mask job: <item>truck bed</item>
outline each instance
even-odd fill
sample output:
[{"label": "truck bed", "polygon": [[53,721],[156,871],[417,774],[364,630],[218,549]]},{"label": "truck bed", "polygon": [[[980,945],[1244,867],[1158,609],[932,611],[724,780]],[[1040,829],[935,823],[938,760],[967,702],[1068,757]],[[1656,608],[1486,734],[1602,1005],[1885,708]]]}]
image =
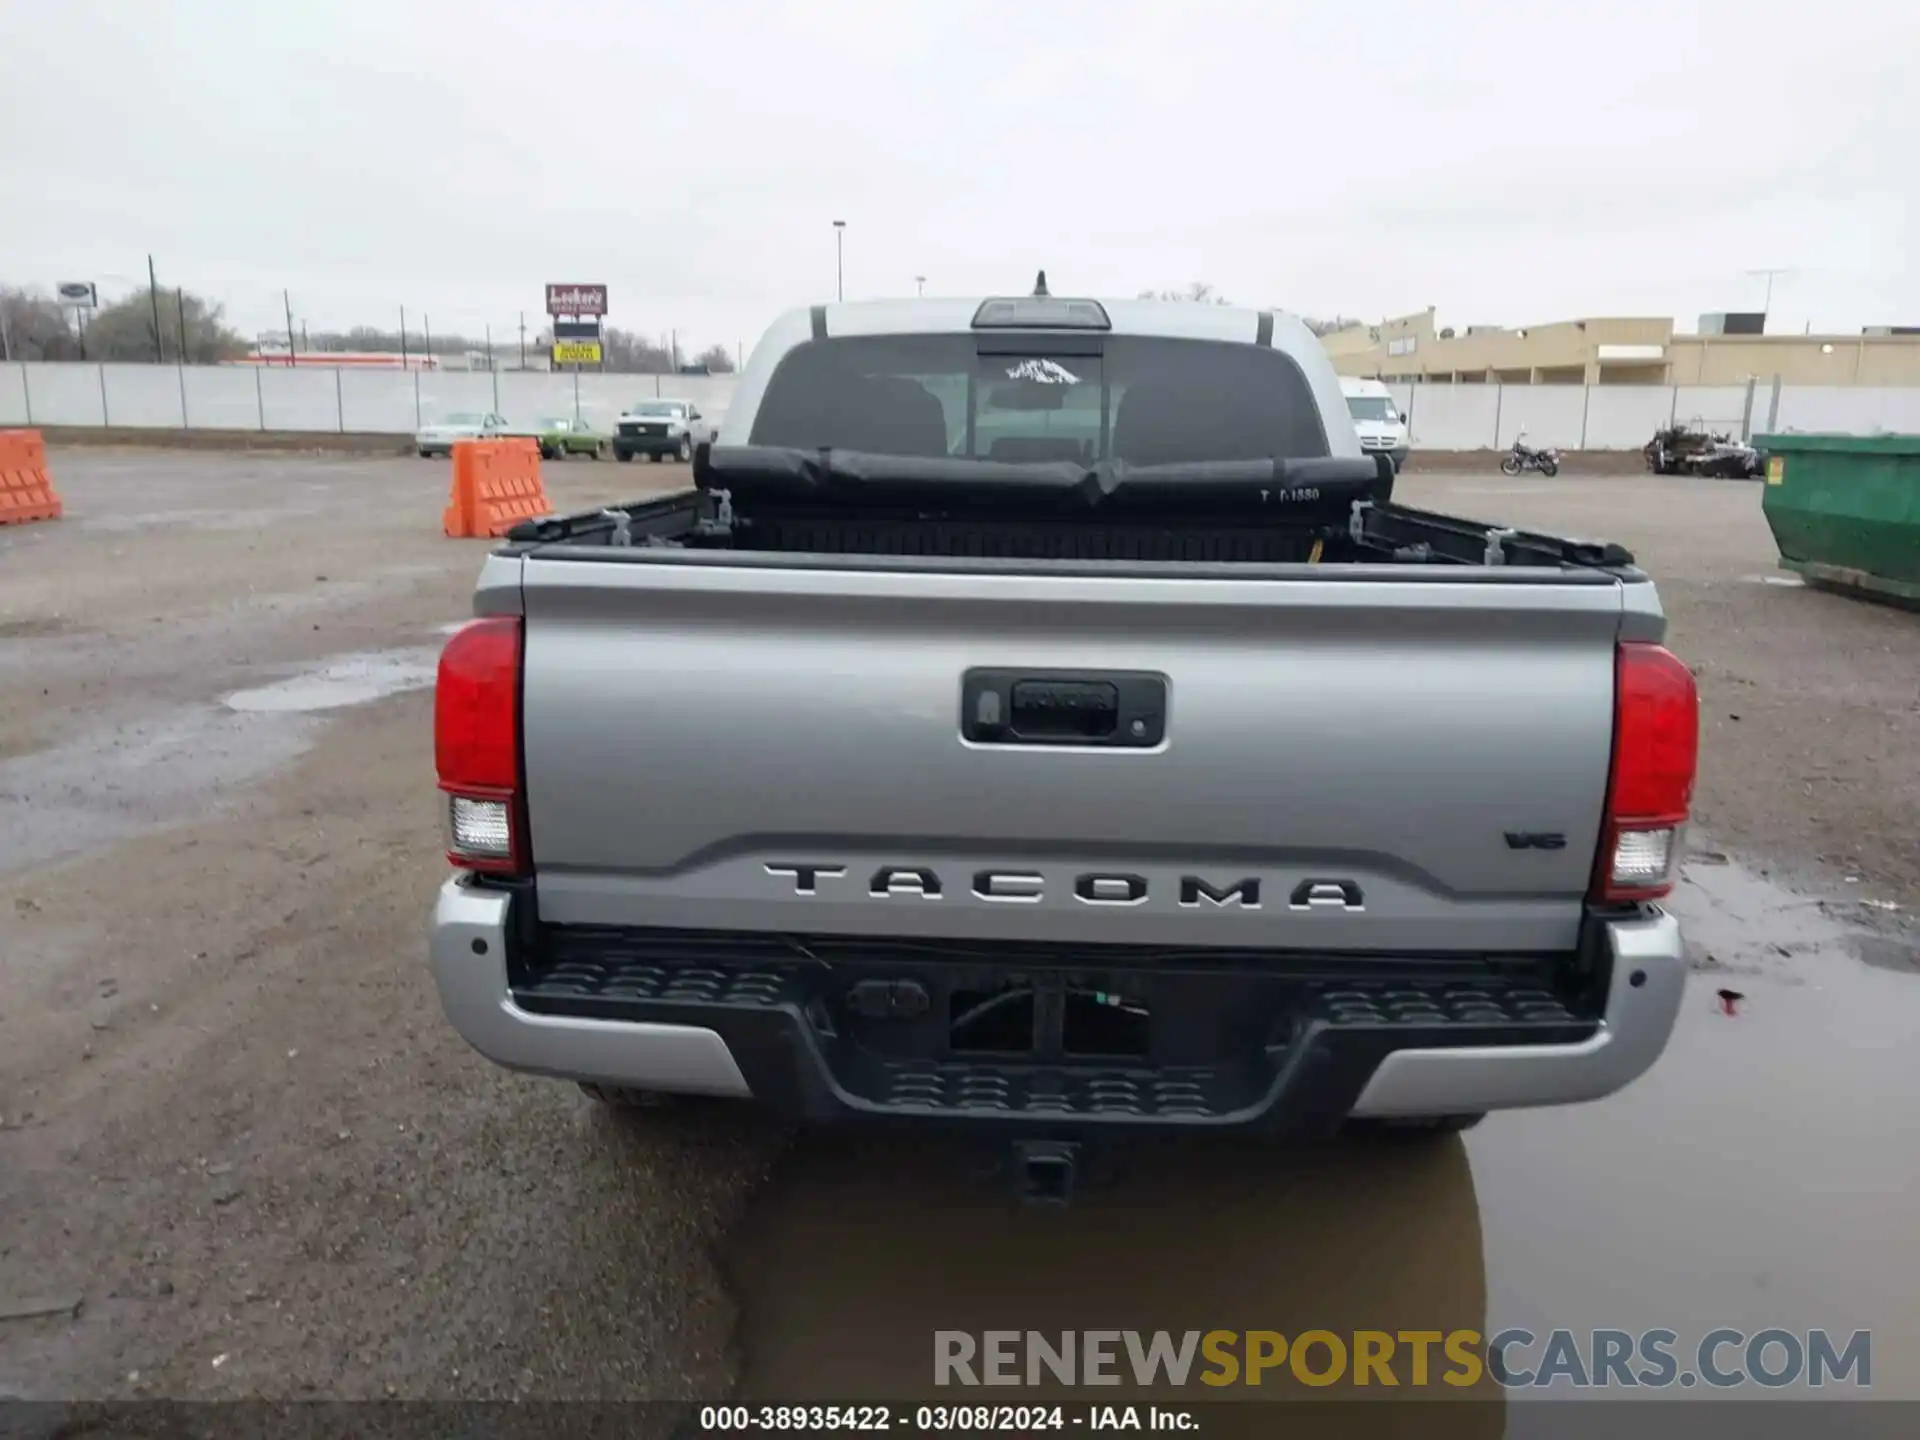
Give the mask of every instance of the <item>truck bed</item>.
[{"label": "truck bed", "polygon": [[1001,464],[926,460],[732,446],[700,453],[694,490],[599,511],[527,522],[510,533],[508,542],[544,559],[694,559],[721,554],[730,565],[776,555],[780,564],[831,563],[867,556],[895,561],[999,561],[1115,565],[1231,567],[1258,565],[1508,566],[1633,576],[1633,556],[1618,545],[1527,532],[1393,505],[1393,472],[1371,460],[1317,459],[1150,467]]}]

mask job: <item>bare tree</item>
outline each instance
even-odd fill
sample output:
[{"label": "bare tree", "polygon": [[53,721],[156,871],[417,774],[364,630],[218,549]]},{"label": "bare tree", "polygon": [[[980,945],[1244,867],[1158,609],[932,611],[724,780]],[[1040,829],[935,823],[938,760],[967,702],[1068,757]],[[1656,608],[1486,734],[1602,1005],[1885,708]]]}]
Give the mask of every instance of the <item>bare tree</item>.
[{"label": "bare tree", "polygon": [[717,343],[702,351],[694,358],[694,364],[705,367],[711,374],[728,374],[733,372],[735,368],[733,356],[725,345]]},{"label": "bare tree", "polygon": [[1224,296],[1219,294],[1211,284],[1203,282],[1192,282],[1182,291],[1168,290],[1157,291],[1147,290],[1139,292],[1138,298],[1229,306],[1231,302]]},{"label": "bare tree", "polygon": [[8,352],[15,361],[63,361],[81,359],[80,342],[62,307],[44,293],[19,287],[0,287],[0,326],[4,326]]},{"label": "bare tree", "polygon": [[89,359],[111,361],[212,363],[244,357],[249,347],[243,337],[225,323],[223,307],[189,292],[160,296],[160,333],[155,340],[153,299],[144,288],[93,312],[86,329],[86,354]]},{"label": "bare tree", "polygon": [[1304,322],[1312,333],[1318,336],[1322,336],[1360,325],[1361,321],[1337,315],[1329,319],[1318,319],[1310,317],[1303,317]]},{"label": "bare tree", "polygon": [[608,326],[602,336],[604,367],[609,372],[652,374],[671,374],[675,368],[672,357],[667,348],[632,331]]}]

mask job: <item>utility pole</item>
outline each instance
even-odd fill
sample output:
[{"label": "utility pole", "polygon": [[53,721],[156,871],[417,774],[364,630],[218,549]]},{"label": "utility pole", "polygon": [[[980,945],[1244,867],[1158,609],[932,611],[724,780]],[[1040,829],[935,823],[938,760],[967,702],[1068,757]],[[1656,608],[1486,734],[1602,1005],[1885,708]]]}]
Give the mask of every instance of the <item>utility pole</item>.
[{"label": "utility pole", "polygon": [[843,240],[846,222],[837,219],[832,222],[835,231],[836,245],[836,294],[838,300],[844,301],[844,283]]},{"label": "utility pole", "polygon": [[423,312],[422,320],[424,339],[424,357],[423,368],[431,368],[433,351],[431,339],[430,317]]},{"label": "utility pole", "polygon": [[1771,312],[1771,299],[1775,278],[1790,275],[1795,272],[1789,268],[1751,269],[1743,273],[1753,276],[1764,276],[1766,280],[1765,298],[1763,302],[1763,315],[1762,332],[1764,333],[1767,319]]},{"label": "utility pole", "polygon": [[524,310],[519,315],[519,369],[524,372],[526,368],[526,329],[524,317]]},{"label": "utility pole", "polygon": [[495,370],[492,351],[490,324],[486,324],[485,329],[485,346],[489,371]]},{"label": "utility pole", "polygon": [[283,289],[283,299],[285,307],[289,356],[288,362],[290,367],[294,365],[297,353],[296,334],[291,313],[290,296],[290,291]]},{"label": "utility pole", "polygon": [[679,370],[679,359],[677,343],[677,328],[669,331],[669,360],[671,372],[677,374]]},{"label": "utility pole", "polygon": [[180,336],[180,359],[182,364],[191,362],[183,288],[176,287],[176,299]]},{"label": "utility pole", "polygon": [[924,285],[927,278],[923,275],[915,275],[915,279],[917,290],[917,295],[924,296]]},{"label": "utility pole", "polygon": [[406,333],[406,319],[404,305],[400,305],[400,352],[402,360],[403,371],[408,368],[408,357]]},{"label": "utility pole", "polygon": [[151,303],[154,339],[156,352],[156,363],[164,363],[157,290],[157,282],[153,257],[149,254],[150,299]]}]

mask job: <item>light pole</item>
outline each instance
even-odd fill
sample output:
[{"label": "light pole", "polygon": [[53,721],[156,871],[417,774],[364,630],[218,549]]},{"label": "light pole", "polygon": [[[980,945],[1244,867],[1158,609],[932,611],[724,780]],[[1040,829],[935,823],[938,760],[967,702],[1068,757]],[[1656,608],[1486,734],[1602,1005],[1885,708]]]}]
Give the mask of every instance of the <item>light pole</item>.
[{"label": "light pole", "polygon": [[923,275],[916,275],[915,278],[917,290],[917,295],[924,296],[924,285],[927,278]]},{"label": "light pole", "polygon": [[1752,276],[1764,276],[1766,280],[1765,300],[1763,300],[1762,329],[1764,334],[1766,322],[1771,312],[1771,298],[1774,282],[1777,277],[1789,276],[1794,273],[1792,269],[1776,267],[1767,269],[1754,269],[1743,272]]},{"label": "light pole", "polygon": [[837,299],[844,301],[844,281],[843,240],[846,221],[837,219],[832,222],[836,237],[836,281]]}]

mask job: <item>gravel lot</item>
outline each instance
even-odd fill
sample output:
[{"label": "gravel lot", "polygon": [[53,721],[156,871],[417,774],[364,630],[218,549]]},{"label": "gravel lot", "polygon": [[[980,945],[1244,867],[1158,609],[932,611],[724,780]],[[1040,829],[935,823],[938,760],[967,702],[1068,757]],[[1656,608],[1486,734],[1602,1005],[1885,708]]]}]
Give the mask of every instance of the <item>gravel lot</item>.
[{"label": "gravel lot", "polygon": [[[562,1085],[505,1075],[471,1054],[443,1023],[424,962],[425,914],[441,874],[426,687],[441,630],[461,618],[484,545],[440,537],[445,465],[406,460],[71,451],[52,457],[68,518],[0,535],[0,1303],[41,1297],[72,1311],[0,1322],[0,1392],[28,1396],[693,1398],[907,1394],[923,1381],[933,1328],[1668,1327],[1693,1338],[1718,1325],[1873,1328],[1875,1393],[1920,1398],[1911,1195],[1919,1193],[1920,951],[1906,920],[1920,904],[1920,618],[1781,583],[1753,485],[1624,477],[1405,476],[1411,504],[1628,543],[1659,581],[1676,648],[1699,667],[1705,731],[1694,862],[1678,897],[1700,970],[1672,1053],[1623,1096],[1575,1111],[1496,1117],[1462,1144],[1184,1154],[1056,1215],[1018,1212],[939,1149],[786,1133],[728,1108],[618,1121]],[[555,503],[574,509],[685,479],[670,466],[548,465]],[[1747,997],[1732,1018],[1714,1004],[1721,986]]]}]

